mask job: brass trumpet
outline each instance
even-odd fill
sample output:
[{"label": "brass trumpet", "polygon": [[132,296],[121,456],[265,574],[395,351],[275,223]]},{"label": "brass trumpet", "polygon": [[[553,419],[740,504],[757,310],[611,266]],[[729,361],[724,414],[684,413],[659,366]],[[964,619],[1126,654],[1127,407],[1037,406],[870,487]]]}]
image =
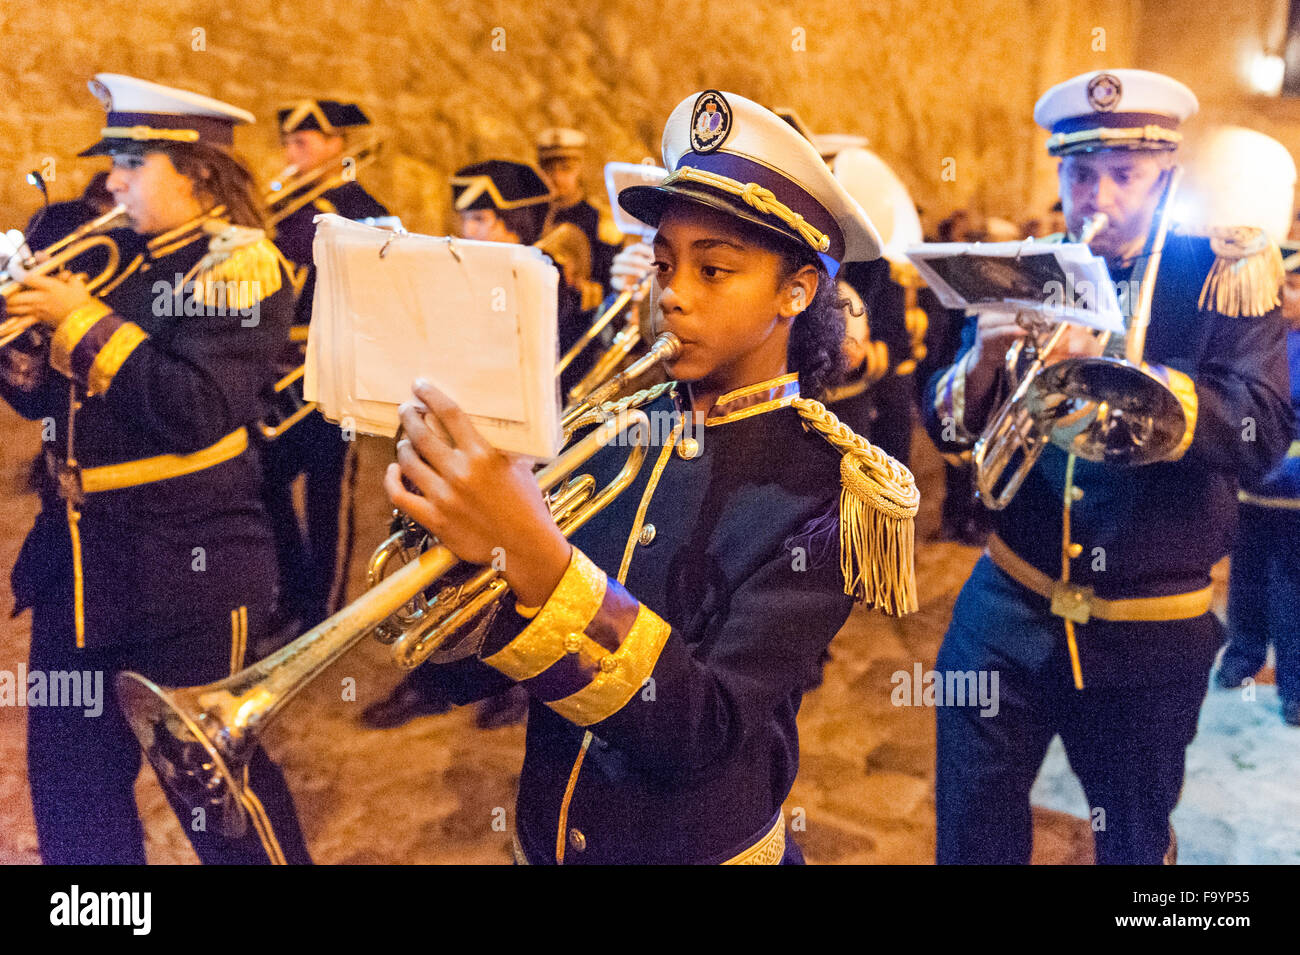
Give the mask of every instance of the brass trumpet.
[{"label": "brass trumpet", "polygon": [[373,136],[356,144],[345,156],[307,172],[299,172],[295,166],[286,167],[269,185],[262,198],[268,225],[274,225],[327,192],[355,179],[358,172],[378,159],[383,147],[382,140]]},{"label": "brass trumpet", "polygon": [[[116,677],[121,709],[162,783],[187,805],[215,813],[223,833],[234,838],[246,831],[244,772],[266,726],[298,692],[372,632],[393,643],[395,660],[402,666],[415,667],[481,616],[508,588],[491,567],[473,571],[465,581],[428,599],[424,593],[460,563],[449,549],[424,537],[411,537],[406,526],[377,549],[370,566],[373,587],[348,606],[275,653],[228,678],[199,687],[163,689],[138,673],[126,672]],[[604,420],[592,433],[565,450],[535,476],[560,527],[567,536],[587,522],[635,480],[647,453],[651,433],[647,416],[640,410],[626,409]],[[616,437],[627,434],[632,448],[620,472],[598,493],[589,474],[570,479],[571,474]],[[387,567],[403,555],[413,558],[390,574]],[[681,344],[674,339],[660,357],[675,355]]]},{"label": "brass trumpet", "polygon": [[[670,332],[664,332],[658,337],[647,353],[618,373],[606,378],[588,389],[585,396],[566,407],[563,413],[561,424],[567,441],[579,427],[601,420],[600,406],[605,402],[614,398],[629,382],[638,378],[657,365],[671,361],[680,353],[682,347],[679,339]],[[639,342],[639,329],[636,333]],[[626,350],[630,350],[635,341]]]},{"label": "brass trumpet", "polygon": [[[108,283],[116,273],[120,264],[120,252],[115,242],[103,233],[127,225],[125,206],[117,205],[106,213],[83,225],[38,253],[32,254],[22,261],[25,276],[44,275],[59,271],[66,265],[92,249],[99,247],[106,249],[108,256],[108,264],[87,282],[87,289],[93,293]],[[11,318],[0,323],[0,348],[6,347],[38,323],[33,319]],[[0,271],[0,298],[6,299],[25,284],[21,279],[11,277],[9,270]]]}]

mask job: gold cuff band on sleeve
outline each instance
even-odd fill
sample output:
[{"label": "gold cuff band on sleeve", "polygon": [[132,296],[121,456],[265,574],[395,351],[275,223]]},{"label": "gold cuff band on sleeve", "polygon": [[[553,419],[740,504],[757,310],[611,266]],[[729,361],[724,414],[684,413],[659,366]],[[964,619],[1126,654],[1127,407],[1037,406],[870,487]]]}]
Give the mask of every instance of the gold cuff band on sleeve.
[{"label": "gold cuff band on sleeve", "polygon": [[1185,414],[1186,426],[1182,439],[1165,460],[1178,461],[1183,457],[1193,441],[1198,414],[1198,399],[1194,382],[1188,375],[1167,366],[1159,366],[1164,371],[1167,383],[1170,389],[1178,399]]},{"label": "gold cuff band on sleeve", "polygon": [[73,377],[71,366],[71,356],[76,347],[91,328],[113,310],[101,300],[94,300],[71,311],[58,326],[52,337],[50,345],[50,366],[67,377]]},{"label": "gold cuff band on sleeve", "polygon": [[92,395],[101,394],[107,391],[121,367],[138,346],[148,338],[147,333],[133,322],[127,322],[116,329],[96,355],[87,376],[87,392]]},{"label": "gold cuff band on sleeve", "polygon": [[596,615],[604,597],[607,576],[585,555],[574,548],[569,565],[555,590],[525,629],[502,649],[482,661],[517,682],[539,675],[569,652],[565,645],[575,636],[583,639],[583,631]]},{"label": "gold cuff band on sleeve", "polygon": [[590,726],[619,712],[643,686],[653,670],[671,631],[670,625],[642,604],[631,630],[615,652],[602,655],[599,660],[599,671],[590,684],[567,697],[548,703],[551,709],[578,726]]}]

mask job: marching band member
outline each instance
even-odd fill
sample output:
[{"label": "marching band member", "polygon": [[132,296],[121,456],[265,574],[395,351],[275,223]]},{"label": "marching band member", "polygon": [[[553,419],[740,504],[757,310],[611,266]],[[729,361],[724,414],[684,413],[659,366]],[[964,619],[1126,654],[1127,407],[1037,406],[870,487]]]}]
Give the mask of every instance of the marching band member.
[{"label": "marching band member", "polygon": [[591,274],[585,285],[582,305],[583,311],[595,308],[609,291],[610,271],[614,256],[622,245],[623,237],[607,211],[597,209],[587,198],[584,183],[588,141],[586,135],[575,129],[556,127],[543,130],[536,139],[537,162],[553,193],[552,216],[553,223],[571,223],[578,227],[587,238],[591,252]]},{"label": "marching band member", "polygon": [[[275,534],[280,585],[274,630],[296,621],[299,629],[308,629],[329,615],[338,574],[338,545],[343,481],[349,444],[340,428],[314,411],[265,444],[261,452],[265,477],[264,502]],[[369,118],[356,104],[308,98],[278,111],[280,135],[285,157],[298,176],[333,173],[343,180],[277,222],[274,242],[285,257],[299,268],[303,283],[295,308],[293,337],[279,368],[284,373],[302,364],[306,330],[310,323],[315,281],[312,252],[316,214],[335,213],[354,220],[385,219],[390,213],[342,166],[352,131],[369,127]],[[294,507],[292,489],[298,475],[305,475],[305,533]],[[276,202],[292,203],[294,197],[320,183],[314,179]]]},{"label": "marching band member", "polygon": [[[1270,642],[1275,652],[1276,684],[1284,723],[1300,727],[1300,633],[1295,626],[1300,614],[1300,428],[1282,462],[1261,481],[1238,491],[1240,523],[1231,558],[1228,605],[1228,641],[1215,680],[1221,688],[1235,688],[1250,679],[1264,666]],[[1300,421],[1300,274],[1292,270],[1300,266],[1300,245],[1290,241],[1284,245],[1289,269],[1283,291],[1283,313],[1288,323],[1287,352],[1290,375],[1292,408]]]},{"label": "marching band member", "polygon": [[[28,771],[42,859],[48,863],[145,863],[144,841],[133,795],[141,752],[119,710],[114,677],[127,668],[169,685],[207,682],[240,668],[248,639],[264,625],[271,603],[275,551],[259,495],[260,471],[245,426],[258,417],[273,358],[287,336],[293,297],[283,261],[261,230],[249,172],[230,154],[234,126],[253,120],[249,113],[210,98],[124,76],[101,73],[90,85],[109,111],[101,141],[81,154],[113,156],[107,187],[147,245],[95,299],[77,277],[32,277],[8,302],[10,314],[36,318],[52,331],[45,379],[28,395],[5,394],[22,414],[47,420],[43,506],[12,573],[17,608],[32,608],[31,671],[95,672],[103,675],[102,713],[56,705],[28,709]],[[255,823],[241,839],[226,839],[178,802],[173,802],[183,828],[203,862],[309,862],[288,791],[278,770],[259,749],[251,765],[246,805]]]},{"label": "marching band member", "polygon": [[[1005,510],[997,512],[996,532],[958,599],[935,669],[945,674],[999,671],[1000,697],[997,715],[985,718],[977,708],[946,706],[937,710],[937,856],[940,863],[1026,863],[1031,851],[1030,789],[1053,735],[1060,735],[1090,803],[1098,862],[1150,864],[1176,855],[1169,817],[1181,793],[1184,760],[1223,631],[1210,609],[1210,567],[1228,551],[1238,481],[1259,479],[1284,452],[1291,436],[1285,348],[1277,294],[1281,273],[1276,249],[1261,232],[1247,230],[1208,239],[1169,234],[1156,280],[1145,353],[1147,365],[1167,382],[1185,414],[1185,432],[1166,460],[1131,469],[1089,462],[1049,445]],[[1049,89],[1036,104],[1034,120],[1049,130],[1048,151],[1059,158],[1060,195],[1070,233],[1077,236],[1086,218],[1104,212],[1110,223],[1090,242],[1116,282],[1141,281],[1142,253],[1181,138],[1176,127],[1196,111],[1196,98],[1186,86],[1161,74],[1123,69],[1086,73]],[[968,321],[957,361],[932,379],[924,411],[929,434],[945,453],[970,447],[996,409],[1007,346],[1026,332],[1007,314],[984,312]],[[1075,332],[1059,357],[1100,354],[1098,339]]]},{"label": "marching band member", "polygon": [[[669,117],[662,140],[667,180],[624,190],[620,205],[654,227],[657,326],[685,344],[667,370],[677,378],[620,401],[672,427],[652,427],[650,457],[632,486],[568,540],[560,534],[539,493],[528,464],[489,448],[462,412],[435,388],[421,381],[400,413],[405,435],[385,482],[392,501],[468,562],[485,563],[500,546],[515,603],[454,651],[466,656],[435,668],[448,696],[463,703],[517,683],[530,693],[527,745],[517,801],[517,859],[529,863],[774,863],[800,860],[780,812],[798,768],[796,713],[827,645],[847,618],[854,595],[899,613],[915,606],[910,524],[917,500],[910,474],[837,422],[813,398],[840,372],[843,320],[833,279],[841,261],[878,255],[876,231],[806,141],[770,112],[737,95],[710,90],[683,100]],[[608,447],[589,462],[599,484],[622,466],[627,448]]]}]

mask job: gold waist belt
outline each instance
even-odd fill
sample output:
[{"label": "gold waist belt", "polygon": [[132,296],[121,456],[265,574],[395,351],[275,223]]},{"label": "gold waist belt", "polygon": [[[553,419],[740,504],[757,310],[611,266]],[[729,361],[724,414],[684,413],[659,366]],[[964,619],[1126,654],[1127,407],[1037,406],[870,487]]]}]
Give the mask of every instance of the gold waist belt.
[{"label": "gold waist belt", "polygon": [[1198,591],[1159,597],[1142,598],[1108,599],[1095,596],[1090,588],[1052,579],[1014,553],[997,535],[990,535],[986,552],[997,566],[1023,586],[1051,601],[1053,613],[1079,623],[1086,623],[1090,617],[1116,622],[1161,621],[1194,618],[1210,611],[1212,588],[1208,586]]},{"label": "gold waist belt", "polygon": [[109,465],[86,468],[80,471],[80,490],[86,494],[115,490],[164,480],[197,472],[225,462],[241,455],[248,448],[248,434],[246,428],[240,427],[209,447],[185,455],[169,454]]}]

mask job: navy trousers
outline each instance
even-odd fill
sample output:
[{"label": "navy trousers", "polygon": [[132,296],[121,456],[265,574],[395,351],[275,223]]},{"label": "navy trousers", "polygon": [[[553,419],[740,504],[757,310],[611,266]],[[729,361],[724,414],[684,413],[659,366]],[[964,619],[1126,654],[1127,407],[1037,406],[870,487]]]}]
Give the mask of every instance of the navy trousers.
[{"label": "navy trousers", "polygon": [[[71,634],[53,622],[65,616],[53,608],[35,608],[29,670],[100,672],[103,695],[97,715],[89,715],[84,706],[45,706],[28,708],[28,771],[41,856],[45,864],[145,864],[144,836],[133,791],[143,758],[138,744],[119,707],[114,678],[123,670],[137,671],[163,686],[203,684],[229,675],[232,664],[240,665],[238,646],[232,655],[232,641],[243,642],[228,613],[187,619],[184,628],[148,643],[113,648],[77,650]],[[224,839],[216,819],[196,819],[189,807],[167,796],[200,860],[209,864],[309,864],[310,860],[290,794],[280,771],[259,747],[250,763],[248,777],[250,826],[240,839]],[[266,613],[254,612],[246,630],[255,634]]]},{"label": "navy trousers", "polygon": [[1240,523],[1231,561],[1228,614],[1229,641],[1221,664],[1238,672],[1254,672],[1265,664],[1268,644],[1273,642],[1276,658],[1276,682],[1282,705],[1300,701],[1300,511],[1260,507],[1244,503],[1240,508]]},{"label": "navy trousers", "polygon": [[1031,860],[1032,828],[1029,793],[1052,738],[1059,733],[1088,799],[1098,864],[1160,864],[1169,844],[1169,816],[1178,801],[1183,781],[1186,749],[1194,736],[1213,658],[1222,632],[1212,613],[1190,620],[1161,623],[1113,624],[1097,621],[1075,628],[1083,659],[1084,691],[1074,688],[1062,619],[1050,614],[1047,601],[1011,580],[985,556],[978,562],[957,603],[935,667],[936,671],[998,671],[997,714],[982,715],[979,705],[937,707],[936,823],[938,863],[1023,864]]},{"label": "navy trousers", "polygon": [[[349,442],[344,440],[340,429],[314,411],[276,440],[266,443],[261,450],[264,474],[263,498],[275,539],[280,582],[279,603],[282,615],[298,618],[306,628],[328,617],[338,565],[338,550],[343,479]],[[305,474],[305,529],[294,507],[292,487],[297,475]]]}]

